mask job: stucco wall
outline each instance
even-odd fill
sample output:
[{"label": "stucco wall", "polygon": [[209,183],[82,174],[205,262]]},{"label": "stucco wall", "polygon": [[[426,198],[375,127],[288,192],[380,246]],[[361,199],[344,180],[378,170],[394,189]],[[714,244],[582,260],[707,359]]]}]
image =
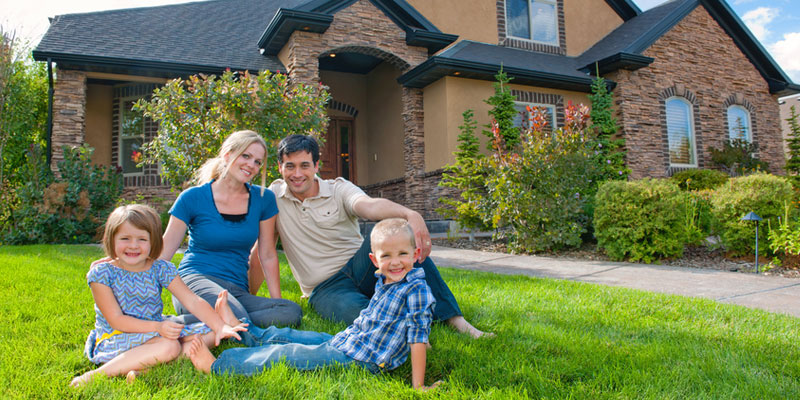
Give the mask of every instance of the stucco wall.
[{"label": "stucco wall", "polygon": [[386,63],[382,63],[367,75],[367,101],[369,108],[367,127],[368,132],[366,136],[367,146],[359,151],[359,158],[367,160],[366,176],[367,180],[358,179],[360,184],[370,184],[404,176],[404,160],[403,156],[404,142],[403,122],[401,117],[402,111],[401,87],[396,79],[401,73]]},{"label": "stucco wall", "polygon": [[759,148],[758,156],[769,163],[771,172],[781,173],[784,163],[777,99],[769,93],[767,83],[738,47],[702,6],[699,6],[654,43],[643,55],[656,59],[650,66],[634,71],[620,71],[608,76],[618,83],[614,93],[616,106],[627,141],[627,162],[632,171],[631,178],[667,176],[669,162],[662,102],[658,97],[665,92],[683,93],[696,99],[695,128],[698,141],[699,168],[712,168],[708,146],[720,148],[727,138],[725,101],[733,97],[738,97],[752,105],[756,111],[751,114],[754,139]]},{"label": "stucco wall", "polygon": [[581,54],[624,22],[620,16],[603,0],[584,0],[580,1],[565,1],[564,5],[567,51],[567,56],[576,56]]},{"label": "stucco wall", "polygon": [[92,162],[99,165],[111,165],[112,108],[113,94],[111,85],[87,84],[86,112],[86,128],[85,141],[95,149],[92,158]]},{"label": "stucco wall", "polygon": [[408,0],[408,3],[412,6],[440,30],[445,33],[458,35],[460,40],[470,40],[488,43],[497,43],[498,37],[496,15],[496,0]]},{"label": "stucco wall", "polygon": [[[472,108],[477,125],[475,132],[481,141],[481,149],[485,149],[487,138],[480,133],[490,121],[488,112],[492,107],[483,101],[494,94],[493,82],[453,77],[446,77],[425,88],[424,97],[425,105],[425,168],[426,172],[434,171],[455,161],[454,153],[457,149],[458,142],[459,128],[463,123],[463,111]],[[582,103],[589,104],[588,97],[583,93],[520,85],[510,85],[510,89],[547,94],[553,94],[562,96],[564,105],[571,101],[576,104]]]}]

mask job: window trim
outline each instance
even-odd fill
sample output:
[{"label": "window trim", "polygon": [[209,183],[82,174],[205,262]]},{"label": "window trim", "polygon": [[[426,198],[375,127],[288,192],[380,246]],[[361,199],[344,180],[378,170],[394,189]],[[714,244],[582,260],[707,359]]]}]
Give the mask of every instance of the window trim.
[{"label": "window trim", "polygon": [[[667,133],[667,152],[669,167],[672,168],[699,168],[699,162],[697,148],[697,135],[694,114],[694,104],[683,96],[672,96],[664,99],[665,125],[665,129]],[[671,101],[679,101],[685,105],[689,112],[688,118],[689,122],[691,152],[690,156],[694,163],[687,164],[683,163],[673,163],[671,157],[671,150],[669,142],[668,109],[668,105]]]},{"label": "window trim", "polygon": [[[141,99],[141,96],[128,96],[118,98],[119,104],[119,119],[117,123],[117,158],[119,161],[119,165],[122,170],[123,177],[128,177],[145,176],[145,166],[142,166],[140,172],[124,172],[124,168],[122,167],[123,153],[123,139],[133,138],[133,136],[123,136],[122,127],[123,125],[124,115],[126,111],[124,106],[127,101],[135,101]],[[143,130],[140,136],[144,145],[146,138],[144,130]],[[159,170],[160,172],[160,165]]]},{"label": "window trim", "polygon": [[554,0],[556,4],[557,41],[557,45],[543,43],[510,36],[507,31],[507,23],[506,0],[496,0],[496,10],[498,41],[499,46],[514,48],[543,53],[561,55],[567,55],[567,50],[565,24],[565,11],[564,0]]},{"label": "window trim", "polygon": [[[519,105],[523,106],[540,107],[545,107],[551,110],[550,119],[551,129],[554,130],[558,129],[558,124],[557,111],[558,109],[556,104],[540,103],[514,100],[515,109]],[[525,126],[519,126],[520,129],[524,129]],[[517,113],[527,112],[525,110]],[[524,116],[523,118],[523,125],[524,125]]]},{"label": "window trim", "polygon": [[747,128],[745,140],[749,143],[753,144],[753,134],[752,119],[751,115],[750,110],[741,105],[737,104],[732,104],[727,107],[726,112],[726,118],[728,134],[728,140],[731,141],[735,139],[731,136],[733,127],[730,124],[730,115],[731,109],[738,109],[742,111],[745,115],[746,119],[746,128]]}]

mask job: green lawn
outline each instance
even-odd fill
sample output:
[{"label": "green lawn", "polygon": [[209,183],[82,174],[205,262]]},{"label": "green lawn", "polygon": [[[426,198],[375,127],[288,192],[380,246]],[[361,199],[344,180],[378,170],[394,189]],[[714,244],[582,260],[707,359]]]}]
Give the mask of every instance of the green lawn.
[{"label": "green lawn", "polygon": [[[389,374],[375,377],[356,368],[302,373],[280,366],[253,377],[206,376],[196,372],[187,359],[156,367],[129,386],[121,378],[101,379],[80,390],[67,388],[72,377],[94,367],[82,356],[83,342],[94,321],[93,302],[84,276],[90,261],[101,256],[100,248],[85,246],[2,246],[0,252],[0,398],[213,398],[368,398],[372,399],[430,397],[457,398],[652,398],[656,399],[713,398],[800,398],[800,327],[796,318],[701,300],[570,282],[501,275],[442,268],[442,274],[456,294],[468,319],[481,328],[496,331],[497,338],[474,341],[436,323],[431,334],[433,348],[428,354],[427,384],[440,379],[445,383],[435,391],[421,394],[411,389],[409,363]],[[299,297],[299,291],[284,261],[282,268],[282,286],[285,297],[300,302],[305,312],[302,328],[333,333],[345,327],[320,320]]]}]

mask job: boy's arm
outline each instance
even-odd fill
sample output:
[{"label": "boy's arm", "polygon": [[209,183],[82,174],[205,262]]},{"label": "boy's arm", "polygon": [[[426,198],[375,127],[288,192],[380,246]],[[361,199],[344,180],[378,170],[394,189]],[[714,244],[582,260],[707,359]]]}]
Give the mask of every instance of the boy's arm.
[{"label": "boy's arm", "polygon": [[426,368],[426,353],[427,349],[425,343],[410,343],[410,352],[412,372],[412,387],[416,389],[427,389],[424,385],[425,372]]}]

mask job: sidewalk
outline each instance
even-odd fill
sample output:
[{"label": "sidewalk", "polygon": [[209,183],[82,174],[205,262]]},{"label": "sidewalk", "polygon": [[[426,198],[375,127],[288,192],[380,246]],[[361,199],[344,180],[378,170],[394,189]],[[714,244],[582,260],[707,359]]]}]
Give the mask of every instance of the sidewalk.
[{"label": "sidewalk", "polygon": [[618,262],[565,260],[545,257],[513,255],[433,246],[431,257],[438,266],[499,273],[568,280],[613,286],[619,286],[655,292],[707,298],[723,303],[735,304],[800,317],[800,279],[771,277],[733,272]]}]

